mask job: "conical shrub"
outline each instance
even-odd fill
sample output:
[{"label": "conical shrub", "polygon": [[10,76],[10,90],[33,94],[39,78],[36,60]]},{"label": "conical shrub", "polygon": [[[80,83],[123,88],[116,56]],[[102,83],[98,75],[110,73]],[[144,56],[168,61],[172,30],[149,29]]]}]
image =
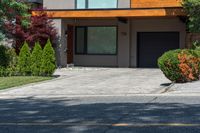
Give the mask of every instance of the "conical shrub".
[{"label": "conical shrub", "polygon": [[42,59],[41,72],[43,76],[52,76],[52,75],[54,72],[56,68],[55,61],[55,52],[49,39],[48,40],[43,50]]},{"label": "conical shrub", "polygon": [[43,52],[41,47],[39,43],[40,42],[36,42],[33,50],[31,56],[31,72],[33,76],[37,76],[42,75],[40,73],[42,62],[42,54]]},{"label": "conical shrub", "polygon": [[20,51],[18,61],[17,67],[20,75],[25,75],[23,76],[28,75],[32,74],[31,73],[31,68],[30,70],[31,63],[31,59],[30,61],[31,57],[30,59],[31,55],[30,50],[28,45],[27,42],[25,42]]}]

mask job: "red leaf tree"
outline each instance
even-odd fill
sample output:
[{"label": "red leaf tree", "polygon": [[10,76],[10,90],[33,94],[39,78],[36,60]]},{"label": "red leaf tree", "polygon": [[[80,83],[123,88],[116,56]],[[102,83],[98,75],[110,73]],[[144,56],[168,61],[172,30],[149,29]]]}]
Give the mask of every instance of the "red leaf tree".
[{"label": "red leaf tree", "polygon": [[58,39],[57,35],[57,31],[54,26],[54,24],[52,20],[48,18],[47,14],[43,12],[42,12],[36,16],[32,16],[31,19],[31,21],[29,27],[27,28],[21,25],[21,18],[17,16],[16,17],[17,22],[15,24],[11,23],[8,23],[6,24],[7,30],[11,35],[14,38],[15,42],[13,45],[13,46],[18,53],[20,49],[25,41],[28,43],[30,48],[33,48],[35,43],[36,42],[38,41],[43,49],[44,46],[49,38],[52,43],[54,47]]}]

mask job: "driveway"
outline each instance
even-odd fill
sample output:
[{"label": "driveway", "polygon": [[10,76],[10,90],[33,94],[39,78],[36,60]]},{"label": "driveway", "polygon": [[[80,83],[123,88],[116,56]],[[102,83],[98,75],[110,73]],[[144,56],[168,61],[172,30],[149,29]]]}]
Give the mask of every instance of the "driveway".
[{"label": "driveway", "polygon": [[75,68],[71,69],[61,69],[56,71],[54,75],[60,75],[60,77],[53,80],[40,83],[33,84],[20,87],[9,89],[0,93],[0,96],[27,96],[25,97],[32,96],[42,96],[46,97],[57,96],[70,96],[93,95],[120,95],[143,94],[147,94],[158,93],[169,85],[170,81],[163,76],[162,72],[158,69],[143,69],[121,68]]}]

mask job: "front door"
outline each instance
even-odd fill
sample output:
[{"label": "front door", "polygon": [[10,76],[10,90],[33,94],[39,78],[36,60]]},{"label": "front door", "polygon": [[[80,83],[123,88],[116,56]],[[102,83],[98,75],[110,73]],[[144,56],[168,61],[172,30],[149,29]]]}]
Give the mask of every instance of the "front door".
[{"label": "front door", "polygon": [[67,64],[72,64],[73,62],[73,46],[74,32],[74,27],[72,25],[68,25],[67,28]]}]

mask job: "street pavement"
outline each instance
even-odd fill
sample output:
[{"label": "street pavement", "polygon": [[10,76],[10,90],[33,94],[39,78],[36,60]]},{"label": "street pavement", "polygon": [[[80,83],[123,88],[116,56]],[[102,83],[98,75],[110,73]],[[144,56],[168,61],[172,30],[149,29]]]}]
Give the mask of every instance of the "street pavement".
[{"label": "street pavement", "polygon": [[1,99],[0,102],[0,133],[199,133],[200,129],[200,97],[190,96],[115,96],[108,96],[104,97],[100,96],[96,97],[77,97],[69,98],[65,97],[53,98],[44,98],[34,97]]},{"label": "street pavement", "polygon": [[128,69],[94,68],[76,68],[74,69],[65,69],[57,70],[55,74],[61,76],[53,80],[22,86],[0,91],[0,133],[200,133],[200,81],[184,84],[173,84],[163,76],[161,71],[157,69]]}]

